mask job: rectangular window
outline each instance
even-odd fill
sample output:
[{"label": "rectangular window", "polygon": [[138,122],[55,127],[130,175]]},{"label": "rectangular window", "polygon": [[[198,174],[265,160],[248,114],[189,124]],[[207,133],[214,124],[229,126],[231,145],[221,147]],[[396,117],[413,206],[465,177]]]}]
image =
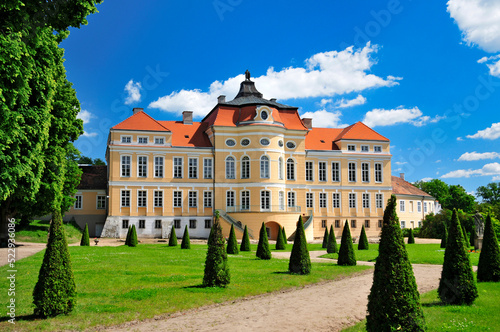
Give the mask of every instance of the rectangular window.
[{"label": "rectangular window", "polygon": [[333,198],[332,200],[333,208],[340,208],[340,193],[332,193],[332,198]]},{"label": "rectangular window", "polygon": [[210,219],[206,219],[204,220],[205,228],[206,229],[210,229],[212,226],[212,220]]},{"label": "rectangular window", "polygon": [[196,220],[194,219],[190,219],[189,222],[189,228],[192,229],[196,229]]},{"label": "rectangular window", "polygon": [[179,229],[181,228],[181,220],[179,219],[175,219],[174,222],[174,228]]},{"label": "rectangular window", "polygon": [[137,194],[138,194],[137,198],[138,198],[137,202],[137,206],[140,207],[146,207],[147,205],[147,191],[145,190],[138,190]]},{"label": "rectangular window", "polygon": [[364,152],[369,152],[369,146],[367,145],[361,145],[361,151]]},{"label": "rectangular window", "polygon": [[363,193],[362,196],[362,204],[363,208],[370,208],[370,197],[369,193]]},{"label": "rectangular window", "polygon": [[332,162],[332,182],[340,182],[340,163],[338,162]]},{"label": "rectangular window", "polygon": [[327,220],[321,220],[321,226],[322,228],[326,228],[327,226]]},{"label": "rectangular window", "polygon": [[335,220],[335,228],[340,228],[340,220]]},{"label": "rectangular window", "polygon": [[287,195],[288,197],[288,207],[295,207],[295,192],[289,191]]},{"label": "rectangular window", "polygon": [[378,220],[378,227],[381,228],[382,228],[382,220]]},{"label": "rectangular window", "polygon": [[122,136],[121,139],[121,143],[131,143],[131,136]]},{"label": "rectangular window", "polygon": [[375,194],[376,200],[376,208],[383,208],[383,194]]},{"label": "rectangular window", "polygon": [[105,209],[106,207],[106,196],[104,195],[97,195],[97,204],[96,208],[99,209]]},{"label": "rectangular window", "polygon": [[124,220],[126,219],[122,220],[122,228],[123,228],[125,229],[129,227],[129,220]]},{"label": "rectangular window", "polygon": [[188,204],[189,208],[196,208],[197,206],[197,191],[189,191],[188,194]]},{"label": "rectangular window", "polygon": [[427,202],[424,202],[424,213],[427,213]]},{"label": "rectangular window", "polygon": [[129,156],[122,156],[121,159],[121,176],[124,177],[130,177],[131,161],[131,157]]},{"label": "rectangular window", "polygon": [[148,142],[148,137],[138,137],[138,143],[141,144],[147,144]]},{"label": "rectangular window", "polygon": [[164,143],[164,138],[160,138],[156,137],[155,140],[155,144],[158,145],[163,145]]},{"label": "rectangular window", "polygon": [[306,164],[306,181],[313,181],[313,162],[307,161]]},{"label": "rectangular window", "polygon": [[405,221],[401,221],[401,228],[406,228],[406,222]]},{"label": "rectangular window", "polygon": [[211,208],[212,206],[212,192],[210,191],[204,191],[204,207],[207,208]]},{"label": "rectangular window", "polygon": [[293,159],[289,158],[287,161],[287,180],[295,180],[295,163]]},{"label": "rectangular window", "polygon": [[181,208],[182,206],[182,192],[180,191],[174,191],[173,194],[173,207],[176,208]]},{"label": "rectangular window", "polygon": [[370,220],[365,220],[365,228],[370,228]]},{"label": "rectangular window", "polygon": [[405,212],[405,202],[404,200],[400,200],[399,205],[400,203],[400,212]]},{"label": "rectangular window", "polygon": [[154,157],[155,169],[155,175],[153,175],[157,178],[163,178],[164,174],[164,157]]},{"label": "rectangular window", "polygon": [[306,193],[306,207],[309,208],[313,208],[313,203],[314,199],[313,197],[313,193],[308,193],[310,192]]},{"label": "rectangular window", "polygon": [[356,208],[356,193],[349,193],[349,208]]},{"label": "rectangular window", "polygon": [[226,207],[234,207],[235,205],[235,192],[233,191],[226,191]]},{"label": "rectangular window", "polygon": [[139,220],[139,223],[138,228],[140,229],[144,229],[145,227],[145,220]]},{"label": "rectangular window", "polygon": [[384,180],[383,179],[382,174],[383,174],[382,169],[382,164],[380,163],[375,163],[375,182],[380,183]]},{"label": "rectangular window", "polygon": [[417,212],[420,213],[421,213],[422,209],[421,204],[421,202],[417,202]]},{"label": "rectangular window", "polygon": [[327,194],[325,193],[321,193],[320,192],[319,197],[320,208],[326,208],[327,206]]},{"label": "rectangular window", "polygon": [[422,221],[418,221],[418,227],[421,228],[422,226]]},{"label": "rectangular window", "polygon": [[154,191],[154,207],[163,207],[163,191]]},{"label": "rectangular window", "polygon": [[138,177],[147,177],[147,159],[149,159],[145,156],[139,156],[138,159]]},{"label": "rectangular window", "polygon": [[161,220],[155,220],[155,229],[160,229],[162,228],[161,224]]},{"label": "rectangular window", "polygon": [[261,191],[261,209],[264,210],[270,210],[270,191]]},{"label": "rectangular window", "polygon": [[348,178],[349,182],[356,182],[356,163],[351,162],[349,163],[348,164]]},{"label": "rectangular window", "polygon": [[374,146],[374,152],[377,153],[381,153],[382,151],[382,147],[380,146]]},{"label": "rectangular window", "polygon": [[204,162],[204,179],[212,179],[212,175],[213,171],[212,172],[213,167],[213,163],[212,159],[208,158],[205,158],[203,162]]},{"label": "rectangular window", "polygon": [[82,209],[83,204],[82,203],[83,199],[82,195],[75,195],[75,199],[74,208],[77,209]]},{"label": "rectangular window", "polygon": [[250,160],[248,156],[246,156],[242,158],[241,163],[241,177],[242,179],[246,179],[250,178]]},{"label": "rectangular window", "polygon": [[188,161],[188,176],[190,179],[194,179],[198,178],[198,159],[194,158],[189,158]]},{"label": "rectangular window", "polygon": [[121,207],[130,207],[130,190],[122,190],[121,193]]},{"label": "rectangular window", "polygon": [[351,220],[351,228],[356,228],[357,227],[356,222],[356,220]]},{"label": "rectangular window", "polygon": [[327,180],[327,175],[326,177],[327,171],[326,162],[319,162],[318,165],[318,169],[319,181],[326,182]]},{"label": "rectangular window", "polygon": [[241,194],[241,209],[244,210],[249,210],[250,208],[250,192],[248,191],[242,191]]},{"label": "rectangular window", "polygon": [[182,178],[183,176],[183,159],[180,157],[174,157],[173,160],[173,177],[176,178]]},{"label": "rectangular window", "polygon": [[363,163],[361,164],[362,168],[362,182],[368,182],[370,181],[369,176],[369,163]]},{"label": "rectangular window", "polygon": [[348,151],[356,151],[356,146],[354,145],[348,145],[347,148]]},{"label": "rectangular window", "polygon": [[285,192],[281,191],[279,193],[279,209],[281,210],[285,210],[285,202],[284,193]]}]

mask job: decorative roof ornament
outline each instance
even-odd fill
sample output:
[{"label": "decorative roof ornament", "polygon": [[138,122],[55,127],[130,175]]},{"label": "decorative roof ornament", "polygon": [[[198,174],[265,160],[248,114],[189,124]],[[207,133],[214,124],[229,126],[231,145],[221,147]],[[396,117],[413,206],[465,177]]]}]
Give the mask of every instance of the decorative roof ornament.
[{"label": "decorative roof ornament", "polygon": [[245,73],[245,79],[246,81],[250,81],[250,77],[251,77],[249,70],[247,69]]}]

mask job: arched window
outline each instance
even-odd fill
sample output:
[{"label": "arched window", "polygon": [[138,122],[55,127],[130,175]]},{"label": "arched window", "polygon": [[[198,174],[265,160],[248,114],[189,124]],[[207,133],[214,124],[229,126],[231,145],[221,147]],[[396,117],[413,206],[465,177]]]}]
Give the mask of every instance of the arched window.
[{"label": "arched window", "polygon": [[280,180],[283,180],[283,159],[280,157],[279,156],[278,163],[278,175]]},{"label": "arched window", "polygon": [[235,179],[235,159],[232,157],[230,156],[226,158],[226,179]]},{"label": "arched window", "polygon": [[290,157],[287,161],[287,180],[295,180],[295,163],[293,159],[291,158]]},{"label": "arched window", "polygon": [[246,179],[250,178],[250,160],[248,156],[244,156],[241,161],[241,177],[242,179]]},{"label": "arched window", "polygon": [[265,155],[261,157],[260,162],[260,177],[263,178],[269,178],[269,158]]}]

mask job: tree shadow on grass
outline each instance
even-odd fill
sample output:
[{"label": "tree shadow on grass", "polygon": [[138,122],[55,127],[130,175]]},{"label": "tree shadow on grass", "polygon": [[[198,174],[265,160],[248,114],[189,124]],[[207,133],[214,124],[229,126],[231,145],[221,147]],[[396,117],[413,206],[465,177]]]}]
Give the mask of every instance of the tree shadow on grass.
[{"label": "tree shadow on grass", "polygon": [[437,307],[446,306],[447,304],[438,300],[433,301],[428,303],[421,303],[421,306],[424,307]]},{"label": "tree shadow on grass", "polygon": [[195,293],[215,293],[223,291],[228,288],[226,287],[215,287],[217,286],[212,287],[208,286],[204,286],[203,284],[196,284],[198,285],[185,286],[181,288],[187,291]]},{"label": "tree shadow on grass", "polygon": [[281,275],[279,274],[284,275],[288,275],[293,274],[288,271],[275,271],[277,272],[272,272],[272,274],[276,274]]},{"label": "tree shadow on grass", "polygon": [[[32,314],[28,314],[30,315],[16,315],[15,318],[15,322],[20,321],[33,321],[37,319],[43,319],[42,317]],[[3,316],[5,317],[0,317],[0,323],[3,322],[5,322],[12,319],[12,318],[8,316]]]}]

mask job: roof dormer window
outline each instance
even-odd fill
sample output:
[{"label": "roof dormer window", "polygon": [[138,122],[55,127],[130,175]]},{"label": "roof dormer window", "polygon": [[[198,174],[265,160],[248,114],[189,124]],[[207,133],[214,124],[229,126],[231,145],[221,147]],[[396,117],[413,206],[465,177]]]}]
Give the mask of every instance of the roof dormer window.
[{"label": "roof dormer window", "polygon": [[356,145],[348,145],[347,148],[348,151],[356,151]]}]

